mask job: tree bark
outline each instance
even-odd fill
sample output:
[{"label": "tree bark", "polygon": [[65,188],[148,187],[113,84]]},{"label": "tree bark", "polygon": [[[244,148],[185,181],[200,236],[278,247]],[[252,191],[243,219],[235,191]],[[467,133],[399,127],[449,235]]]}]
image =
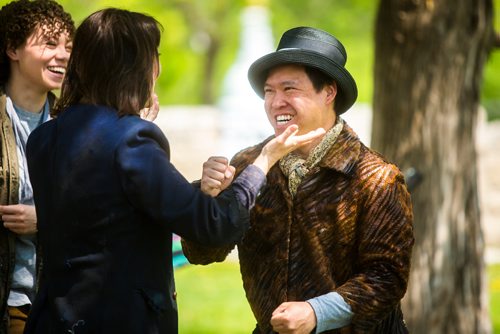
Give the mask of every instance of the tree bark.
[{"label": "tree bark", "polygon": [[492,0],[471,0],[467,1],[447,0],[381,0],[377,16],[375,40],[375,70],[374,109],[371,146],[397,164],[404,171],[413,168],[422,176],[420,184],[411,190],[414,212],[415,244],[408,290],[403,303],[405,317],[411,333],[462,333],[466,334],[491,332],[488,310],[487,288],[485,275],[484,244],[481,226],[477,184],[476,143],[476,131],[483,66],[494,43]]}]

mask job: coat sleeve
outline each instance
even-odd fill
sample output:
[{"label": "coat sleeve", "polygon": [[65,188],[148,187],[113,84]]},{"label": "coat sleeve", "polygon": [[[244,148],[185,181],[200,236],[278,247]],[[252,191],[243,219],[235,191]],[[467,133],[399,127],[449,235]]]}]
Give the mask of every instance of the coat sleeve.
[{"label": "coat sleeve", "polygon": [[189,241],[185,239],[181,239],[182,248],[184,256],[186,257],[191,264],[204,265],[210,264],[216,262],[221,262],[225,260],[228,255],[232,250],[235,246],[235,244],[228,245],[219,247],[215,247],[205,246],[199,243]]},{"label": "coat sleeve", "polygon": [[409,275],[411,255],[414,241],[412,224],[413,218],[410,196],[406,188],[403,177],[399,170],[393,165],[387,164],[374,172],[365,183],[365,203],[357,226],[359,245],[357,249],[358,254],[352,277],[338,288],[337,292],[350,304],[354,315],[352,322],[357,330],[367,330],[372,329],[392,311],[396,308],[406,291]]},{"label": "coat sleeve", "polygon": [[[189,262],[189,263],[199,265],[207,265],[216,262],[223,262],[235,246],[235,244],[226,245],[219,247],[213,247],[205,246],[199,243],[191,241],[181,238],[181,243],[183,254]],[[193,186],[200,188],[201,184],[200,180],[193,182]]]},{"label": "coat sleeve", "polygon": [[232,244],[241,238],[249,224],[249,213],[237,200],[233,189],[229,188],[215,199],[204,194],[185,179],[169,161],[169,151],[168,142],[159,128],[152,123],[140,121],[128,128],[116,150],[115,159],[122,186],[132,205],[140,212],[153,222],[167,225],[171,231],[186,239],[206,245],[216,246]]}]

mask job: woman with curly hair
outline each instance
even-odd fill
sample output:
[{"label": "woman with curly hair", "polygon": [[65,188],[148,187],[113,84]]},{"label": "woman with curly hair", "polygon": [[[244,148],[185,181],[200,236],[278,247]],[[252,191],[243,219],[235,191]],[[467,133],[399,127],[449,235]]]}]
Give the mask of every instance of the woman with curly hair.
[{"label": "woman with curly hair", "polygon": [[48,119],[55,98],[51,91],[61,87],[72,47],[72,38],[75,28],[70,15],[56,1],[46,0],[17,0],[4,5],[0,11],[0,190],[0,333],[22,333],[34,297],[35,283],[37,279],[36,265],[37,221],[25,154],[27,138],[33,129]]}]

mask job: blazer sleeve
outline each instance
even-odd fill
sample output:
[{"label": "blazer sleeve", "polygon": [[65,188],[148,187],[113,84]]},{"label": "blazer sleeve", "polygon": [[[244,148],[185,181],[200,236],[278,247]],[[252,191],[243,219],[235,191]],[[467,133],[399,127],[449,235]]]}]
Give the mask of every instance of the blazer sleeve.
[{"label": "blazer sleeve", "polygon": [[[183,253],[191,264],[206,265],[215,262],[221,262],[225,260],[228,255],[236,245],[236,243],[226,245],[219,247],[208,247],[196,242],[190,241],[183,238],[181,241]],[[236,178],[254,161],[261,151],[263,146],[273,137],[269,137],[262,143],[253,147],[243,150],[236,154],[231,161],[231,163],[236,169]]]},{"label": "blazer sleeve", "polygon": [[206,195],[187,181],[169,161],[169,148],[167,140],[159,128],[152,123],[139,120],[134,125],[129,127],[117,147],[115,156],[116,166],[123,189],[133,206],[154,222],[167,225],[171,231],[186,239],[198,242],[204,245],[216,246],[232,244],[241,238],[249,224],[249,213],[237,200],[234,190],[230,187],[216,198]]}]

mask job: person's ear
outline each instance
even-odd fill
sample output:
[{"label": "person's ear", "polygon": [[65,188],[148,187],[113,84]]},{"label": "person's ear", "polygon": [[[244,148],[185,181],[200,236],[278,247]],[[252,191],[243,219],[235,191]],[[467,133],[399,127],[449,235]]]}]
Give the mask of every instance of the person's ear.
[{"label": "person's ear", "polygon": [[337,94],[337,85],[334,81],[332,84],[327,84],[325,87],[326,96],[327,102],[328,104],[333,103],[334,100]]},{"label": "person's ear", "polygon": [[10,60],[15,61],[19,59],[18,52],[18,48],[8,47],[6,51],[6,53]]}]

